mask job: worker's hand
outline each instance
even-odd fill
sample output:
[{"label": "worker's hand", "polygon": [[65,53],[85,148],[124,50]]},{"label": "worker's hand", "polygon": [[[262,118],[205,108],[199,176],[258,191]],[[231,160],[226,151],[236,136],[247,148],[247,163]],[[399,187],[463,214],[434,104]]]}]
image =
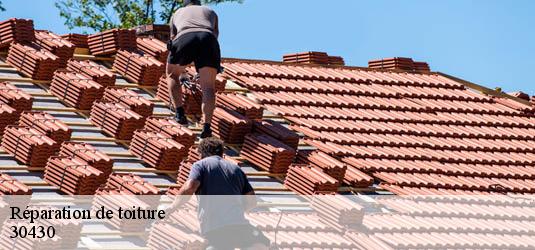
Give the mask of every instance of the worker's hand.
[{"label": "worker's hand", "polygon": [[173,202],[169,207],[164,210],[166,215],[167,216],[168,216],[177,211],[180,206],[177,205],[176,202]]}]

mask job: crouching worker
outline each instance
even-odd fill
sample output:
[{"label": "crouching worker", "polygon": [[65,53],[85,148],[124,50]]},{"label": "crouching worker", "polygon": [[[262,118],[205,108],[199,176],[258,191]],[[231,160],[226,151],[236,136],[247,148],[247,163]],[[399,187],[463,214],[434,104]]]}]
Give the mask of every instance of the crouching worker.
[{"label": "crouching worker", "polygon": [[168,215],[184,204],[192,194],[196,194],[198,198],[198,216],[202,236],[207,240],[209,245],[208,249],[233,249],[237,248],[244,249],[269,249],[270,241],[257,229],[251,225],[244,215],[245,212],[255,207],[256,203],[255,193],[246,176],[239,166],[222,158],[224,147],[223,142],[219,139],[212,137],[200,141],[199,150],[203,159],[193,164],[188,180],[179,191],[179,195],[167,211]]},{"label": "crouching worker", "polygon": [[172,105],[176,113],[176,120],[183,125],[188,124],[183,105],[183,94],[180,86],[181,82],[191,81],[185,71],[186,66],[194,62],[197,71],[199,75],[199,82],[202,93],[203,128],[200,137],[205,138],[212,136],[212,131],[210,126],[215,106],[215,84],[216,76],[221,68],[221,62],[220,47],[217,39],[219,34],[218,25],[218,18],[215,12],[209,8],[201,5],[199,0],[183,0],[184,7],[180,8],[173,14],[170,24],[171,29],[170,34],[171,40],[168,45],[169,53],[168,61],[166,71],[170,97]]}]

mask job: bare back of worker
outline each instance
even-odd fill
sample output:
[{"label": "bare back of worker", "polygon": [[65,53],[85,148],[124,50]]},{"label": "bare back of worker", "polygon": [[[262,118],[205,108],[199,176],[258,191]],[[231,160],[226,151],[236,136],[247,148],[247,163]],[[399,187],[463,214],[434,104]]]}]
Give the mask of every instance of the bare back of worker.
[{"label": "bare back of worker", "polygon": [[185,115],[181,82],[189,80],[185,69],[187,65],[194,63],[199,76],[199,82],[202,93],[203,130],[201,133],[201,139],[212,136],[211,123],[212,117],[215,107],[215,82],[216,76],[221,67],[221,62],[220,47],[217,38],[219,34],[218,25],[218,18],[216,12],[205,6],[200,6],[200,1],[196,0],[183,0],[184,6],[176,11],[173,15],[170,22],[171,36],[171,40],[168,45],[169,54],[166,72],[172,106],[176,113],[176,120],[180,123],[184,125],[188,123]]},{"label": "bare back of worker", "polygon": [[[254,191],[245,174],[239,166],[222,158],[223,154],[223,142],[219,139],[212,137],[202,140],[199,146],[199,152],[203,159],[193,164],[188,180],[179,191],[179,196],[197,194],[199,203],[198,208],[198,215],[201,234],[207,239],[210,246],[208,249],[267,249],[271,242],[259,230],[253,227],[245,217],[244,212],[256,206],[256,200],[254,196]],[[182,201],[175,201],[174,207],[180,206]]]}]

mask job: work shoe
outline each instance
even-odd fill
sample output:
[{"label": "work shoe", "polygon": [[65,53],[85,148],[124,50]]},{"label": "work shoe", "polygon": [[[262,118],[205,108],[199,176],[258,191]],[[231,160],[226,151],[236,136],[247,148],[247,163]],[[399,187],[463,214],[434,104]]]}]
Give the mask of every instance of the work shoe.
[{"label": "work shoe", "polygon": [[202,139],[210,137],[212,137],[212,131],[210,125],[211,124],[204,124],[203,130],[202,131],[200,135],[201,140]]},{"label": "work shoe", "polygon": [[188,121],[186,115],[185,117],[185,112],[183,107],[178,107],[176,111],[175,112],[175,119],[179,124],[188,126]]}]

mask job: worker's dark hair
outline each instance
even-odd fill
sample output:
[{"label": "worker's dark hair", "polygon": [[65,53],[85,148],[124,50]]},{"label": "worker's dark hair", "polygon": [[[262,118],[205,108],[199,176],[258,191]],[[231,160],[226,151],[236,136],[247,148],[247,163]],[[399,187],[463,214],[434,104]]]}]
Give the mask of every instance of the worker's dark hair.
[{"label": "worker's dark hair", "polygon": [[216,155],[219,156],[223,156],[224,146],[224,142],[218,138],[214,137],[210,137],[202,140],[199,145],[198,150],[201,155],[202,158],[204,158]]},{"label": "worker's dark hair", "polygon": [[201,1],[199,0],[183,0],[183,6],[194,5],[201,5]]}]

